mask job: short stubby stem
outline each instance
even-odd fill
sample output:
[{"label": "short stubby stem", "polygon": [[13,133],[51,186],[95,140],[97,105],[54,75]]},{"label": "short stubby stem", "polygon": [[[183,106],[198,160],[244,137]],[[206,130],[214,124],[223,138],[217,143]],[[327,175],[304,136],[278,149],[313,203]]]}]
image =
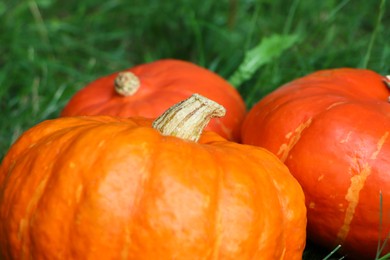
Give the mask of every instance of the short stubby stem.
[{"label": "short stubby stem", "polygon": [[134,73],[127,71],[124,72],[120,72],[115,79],[114,83],[115,89],[115,90],[119,95],[126,96],[134,95],[136,93],[140,86],[140,80]]},{"label": "short stubby stem", "polygon": [[[383,80],[384,83],[388,89],[389,91],[390,89],[390,75],[387,75]],[[388,98],[388,102],[390,102],[390,95]]]},{"label": "short stubby stem", "polygon": [[386,78],[383,79],[383,81],[387,87],[387,89],[388,87],[390,91],[390,75],[388,75],[384,77]]},{"label": "short stubby stem", "polygon": [[226,113],[226,109],[221,105],[205,97],[198,94],[193,94],[191,97],[172,106],[153,122],[153,128],[157,129],[162,135],[173,136],[196,142],[200,137],[204,129],[212,118],[219,117],[223,117]]}]

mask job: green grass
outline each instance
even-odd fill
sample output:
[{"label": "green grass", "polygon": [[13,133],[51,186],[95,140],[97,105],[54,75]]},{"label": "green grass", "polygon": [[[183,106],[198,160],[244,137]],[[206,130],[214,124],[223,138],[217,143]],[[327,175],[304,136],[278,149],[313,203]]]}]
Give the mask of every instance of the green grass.
[{"label": "green grass", "polygon": [[[266,94],[288,81],[320,69],[343,67],[365,67],[383,74],[390,74],[390,31],[385,25],[390,25],[389,3],[384,0],[305,1],[301,0],[223,1],[177,1],[135,0],[131,1],[107,0],[98,5],[95,0],[70,1],[39,0],[0,2],[0,160],[11,144],[22,132],[43,120],[56,117],[73,94],[87,83],[98,77],[138,64],[164,58],[174,58],[188,60],[208,68],[227,78],[232,77],[250,50],[263,40],[276,35],[293,35],[297,40],[281,54],[266,60],[250,78],[245,78],[239,88],[249,108]],[[331,250],[317,248],[309,242],[304,259],[323,259]],[[335,259],[341,258],[336,254]]]}]

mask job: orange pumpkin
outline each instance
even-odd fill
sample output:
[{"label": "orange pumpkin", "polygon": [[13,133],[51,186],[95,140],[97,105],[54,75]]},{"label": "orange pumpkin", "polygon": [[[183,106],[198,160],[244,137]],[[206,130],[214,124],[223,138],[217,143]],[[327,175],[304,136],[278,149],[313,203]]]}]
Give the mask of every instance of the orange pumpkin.
[{"label": "orange pumpkin", "polygon": [[[357,259],[374,259],[378,248],[378,242],[382,243],[390,231],[390,219],[388,215],[390,210],[390,128],[389,79],[369,70],[348,68],[319,71],[295,80],[279,88],[254,105],[243,124],[242,135],[244,143],[264,147],[274,153],[286,164],[302,186],[306,196],[306,203],[308,210],[308,238],[332,250],[339,243],[344,254]],[[387,242],[383,248],[382,255],[390,251],[390,246]],[[382,193],[382,210],[380,209],[381,199],[380,193]],[[383,223],[379,222],[382,213]]]},{"label": "orange pumpkin", "polygon": [[202,130],[211,117],[219,117],[225,113],[223,107],[198,95],[194,96],[174,106],[152,123],[144,118],[117,118],[105,116],[61,118],[43,122],[24,133],[8,152],[0,168],[0,251],[5,259],[184,259],[301,259],[305,243],[306,211],[302,189],[283,164],[272,154],[264,149],[230,142],[212,132],[204,132],[199,140]]},{"label": "orange pumpkin", "polygon": [[165,59],[136,66],[121,72],[117,72],[93,81],[74,95],[62,111],[61,116],[96,115],[107,115],[124,117],[139,116],[150,118],[155,118],[160,115],[171,106],[196,92],[215,101],[224,106],[227,110],[226,116],[212,121],[207,128],[230,140],[238,141],[240,136],[240,128],[246,112],[245,104],[238,91],[223,78],[211,71],[189,62],[171,59]]}]

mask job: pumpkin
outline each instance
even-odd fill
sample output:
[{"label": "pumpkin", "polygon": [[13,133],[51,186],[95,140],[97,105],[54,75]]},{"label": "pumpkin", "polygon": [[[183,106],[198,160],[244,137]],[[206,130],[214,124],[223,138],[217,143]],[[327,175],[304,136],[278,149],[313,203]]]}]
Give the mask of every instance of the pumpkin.
[{"label": "pumpkin", "polygon": [[224,79],[217,74],[211,71],[190,62],[172,59],[165,59],[139,65],[98,79],[90,83],[75,94],[61,112],[61,116],[96,115],[105,115],[125,117],[136,116],[155,118],[160,115],[171,106],[196,92],[223,105],[227,110],[226,116],[213,120],[207,128],[230,140],[238,141],[240,136],[240,128],[246,112],[245,103],[237,90]]},{"label": "pumpkin", "polygon": [[[268,94],[251,108],[243,124],[242,131],[242,143],[264,147],[279,157],[286,165],[301,185],[305,194],[308,213],[308,238],[332,250],[339,243],[344,254],[359,259],[374,259],[378,248],[378,243],[382,243],[390,231],[390,219],[388,215],[390,210],[390,128],[389,79],[371,70],[352,68],[338,68],[326,70],[321,70],[294,80]],[[382,254],[390,251],[390,247],[387,243],[383,247]]]},{"label": "pumpkin", "polygon": [[264,149],[230,142],[215,133],[202,130],[211,118],[223,116],[226,110],[215,102],[196,94],[170,108],[153,122],[142,117],[122,118],[105,116],[69,117],[45,121],[25,132],[9,150],[0,168],[0,251],[5,259],[186,259],[301,259],[306,239],[306,210],[303,192],[298,183],[276,156]]}]

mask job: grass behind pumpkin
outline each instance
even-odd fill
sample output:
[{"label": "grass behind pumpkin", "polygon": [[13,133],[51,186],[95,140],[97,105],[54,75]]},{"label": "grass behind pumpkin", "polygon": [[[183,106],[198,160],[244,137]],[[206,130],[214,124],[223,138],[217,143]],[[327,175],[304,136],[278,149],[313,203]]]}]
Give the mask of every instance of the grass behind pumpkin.
[{"label": "grass behind pumpkin", "polygon": [[[0,3],[0,161],[11,144],[22,132],[43,120],[56,117],[73,94],[89,82],[101,76],[138,64],[164,58],[174,58],[188,60],[208,68],[228,79],[236,72],[244,58],[259,42],[277,35],[294,35],[296,42],[287,48],[279,55],[268,60],[240,85],[239,89],[246,101],[249,108],[262,97],[284,83],[320,69],[340,67],[366,67],[383,74],[390,74],[390,30],[384,26],[390,24],[390,14],[383,11],[390,9],[389,3],[384,0],[365,1],[361,0],[289,1],[278,0],[246,1],[229,0],[219,1],[170,1],[136,0],[132,1],[108,0],[98,4],[95,0],[70,1],[39,0],[9,1]],[[329,254],[330,249],[320,249],[309,242],[303,259],[321,259]],[[253,51],[250,56],[261,55]],[[341,258],[336,254],[334,259]]]}]

